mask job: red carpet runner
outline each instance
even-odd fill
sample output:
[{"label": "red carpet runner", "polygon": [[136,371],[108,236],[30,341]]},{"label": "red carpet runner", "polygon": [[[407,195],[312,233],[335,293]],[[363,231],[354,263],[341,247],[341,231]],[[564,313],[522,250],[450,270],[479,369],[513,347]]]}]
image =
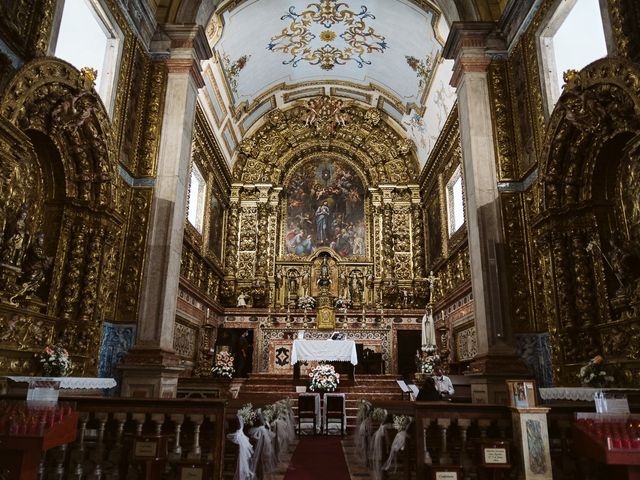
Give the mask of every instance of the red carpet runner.
[{"label": "red carpet runner", "polygon": [[287,471],[284,480],[350,480],[350,476],[341,445],[340,437],[301,437],[292,457]]}]

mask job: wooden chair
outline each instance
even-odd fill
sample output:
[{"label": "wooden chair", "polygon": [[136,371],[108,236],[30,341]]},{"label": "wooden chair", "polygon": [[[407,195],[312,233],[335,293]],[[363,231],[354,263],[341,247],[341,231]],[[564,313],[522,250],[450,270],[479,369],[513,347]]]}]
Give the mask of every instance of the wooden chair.
[{"label": "wooden chair", "polygon": [[324,426],[325,434],[328,435],[329,431],[329,420],[340,420],[341,436],[345,436],[345,414],[346,416],[345,407],[345,398],[344,394],[336,394],[326,393],[324,399]]},{"label": "wooden chair", "polygon": [[301,434],[302,419],[311,419],[313,423],[313,434],[315,435],[317,431],[317,426],[319,403],[320,397],[318,393],[306,393],[298,395],[298,435]]}]

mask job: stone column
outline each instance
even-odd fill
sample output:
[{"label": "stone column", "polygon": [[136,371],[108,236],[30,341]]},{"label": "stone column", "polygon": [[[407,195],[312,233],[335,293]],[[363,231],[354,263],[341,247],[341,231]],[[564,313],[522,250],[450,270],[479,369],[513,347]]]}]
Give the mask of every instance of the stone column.
[{"label": "stone column", "polygon": [[471,366],[472,371],[482,378],[475,393],[472,387],[472,396],[477,402],[500,401],[505,394],[504,377],[526,373],[524,365],[516,359],[514,349],[506,343],[511,339],[505,305],[506,293],[504,273],[504,244],[500,197],[497,186],[496,158],[487,73],[490,62],[489,51],[504,50],[503,43],[493,35],[495,24],[491,22],[460,23],[454,23],[444,49],[444,57],[456,60],[451,83],[457,90],[466,202],[467,224],[475,313],[475,321],[478,353]]},{"label": "stone column", "polygon": [[181,370],[173,348],[173,340],[183,238],[194,122],[198,89],[204,85],[200,70],[200,62],[210,57],[211,53],[202,27],[194,25],[162,25],[162,34],[156,33],[152,46],[164,51],[155,54],[164,56],[168,73],[160,143],[143,275],[136,343],[127,356],[122,366],[123,374],[122,396],[175,397],[178,374]]}]

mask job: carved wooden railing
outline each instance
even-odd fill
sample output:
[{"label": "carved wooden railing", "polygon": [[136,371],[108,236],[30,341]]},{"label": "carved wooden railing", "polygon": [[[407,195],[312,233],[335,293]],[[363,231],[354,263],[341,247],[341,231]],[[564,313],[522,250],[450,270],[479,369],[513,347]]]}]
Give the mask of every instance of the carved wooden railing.
[{"label": "carved wooden railing", "polygon": [[226,400],[209,400],[151,399],[67,397],[65,401],[72,402],[79,416],[76,441],[47,451],[40,465],[39,479],[133,479],[188,478],[190,473],[195,474],[194,478],[221,479],[224,451],[225,417]]}]

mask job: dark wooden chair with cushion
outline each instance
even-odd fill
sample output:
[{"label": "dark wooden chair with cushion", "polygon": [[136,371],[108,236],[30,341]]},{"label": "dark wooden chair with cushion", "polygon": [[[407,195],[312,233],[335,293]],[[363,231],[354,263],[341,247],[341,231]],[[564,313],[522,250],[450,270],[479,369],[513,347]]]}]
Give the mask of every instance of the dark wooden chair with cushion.
[{"label": "dark wooden chair with cushion", "polygon": [[319,393],[306,393],[304,394],[300,394],[298,398],[298,435],[301,435],[301,427],[303,419],[311,419],[313,424],[313,434],[315,435],[317,431],[317,405],[319,405]]},{"label": "dark wooden chair with cushion", "polygon": [[345,396],[342,394],[336,394],[326,393],[324,400],[325,400],[324,407],[325,408],[324,415],[324,426],[325,434],[329,434],[329,420],[340,420],[340,426],[341,436],[345,436]]}]

